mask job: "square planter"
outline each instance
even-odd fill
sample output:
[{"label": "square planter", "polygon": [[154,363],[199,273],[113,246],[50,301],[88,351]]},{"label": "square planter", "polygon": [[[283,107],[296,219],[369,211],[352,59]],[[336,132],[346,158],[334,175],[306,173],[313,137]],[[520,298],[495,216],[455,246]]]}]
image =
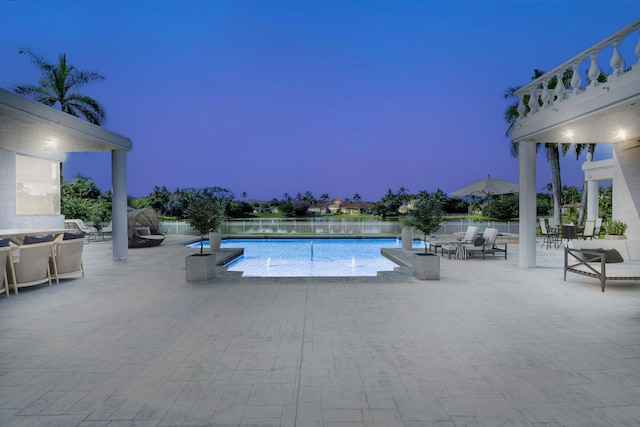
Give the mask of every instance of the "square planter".
[{"label": "square planter", "polygon": [[216,275],[216,255],[211,253],[201,255],[197,254],[186,256],[186,282],[197,281],[206,281],[215,277]]},{"label": "square planter", "polygon": [[440,280],[440,257],[434,254],[415,253],[413,259],[414,260],[413,267],[413,276],[420,280]]}]

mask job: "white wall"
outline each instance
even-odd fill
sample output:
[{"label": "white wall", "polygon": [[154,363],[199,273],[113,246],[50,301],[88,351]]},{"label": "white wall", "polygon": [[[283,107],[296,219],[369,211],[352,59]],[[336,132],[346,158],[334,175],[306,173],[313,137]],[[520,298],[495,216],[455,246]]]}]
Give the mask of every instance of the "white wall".
[{"label": "white wall", "polygon": [[9,151],[0,149],[0,229],[28,228],[32,229],[43,228],[64,228],[64,217],[58,214],[56,215],[49,214],[45,215],[16,215],[16,153]]},{"label": "white wall", "polygon": [[628,225],[626,233],[627,238],[632,239],[640,239],[640,147],[637,141],[633,140],[614,144],[613,179],[613,219],[620,220]]}]

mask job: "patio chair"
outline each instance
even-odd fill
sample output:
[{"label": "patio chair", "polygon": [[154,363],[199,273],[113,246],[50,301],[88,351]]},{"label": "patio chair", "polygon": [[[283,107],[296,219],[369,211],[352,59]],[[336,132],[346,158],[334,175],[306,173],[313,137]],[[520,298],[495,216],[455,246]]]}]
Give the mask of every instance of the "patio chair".
[{"label": "patio chair", "polygon": [[603,219],[601,218],[596,218],[595,221],[595,229],[593,238],[596,239],[598,239],[600,235],[601,232]]},{"label": "patio chair", "polygon": [[108,236],[112,236],[112,231],[113,233],[112,226],[112,221],[110,221],[108,225],[104,227],[103,227],[101,231],[103,236],[110,235]]},{"label": "patio chair", "polygon": [[59,283],[59,279],[79,276],[84,277],[84,271],[82,257],[85,243],[84,238],[84,233],[77,234],[65,233],[62,241],[54,242],[53,249],[53,254],[49,261],[49,268],[56,280],[56,283]]},{"label": "patio chair", "polygon": [[547,227],[545,218],[540,218],[539,221],[541,233],[544,238],[541,248],[546,244],[548,250],[552,244],[556,249],[558,246],[558,233],[550,230]]},{"label": "patio chair", "polygon": [[[0,294],[5,292],[7,299],[9,296],[9,288],[7,272],[7,264],[9,255],[11,251],[11,247],[7,245],[8,246],[1,246],[0,249]],[[8,245],[8,238],[7,243]]]},{"label": "patio chair", "polygon": [[85,233],[88,240],[92,237],[97,239],[97,229],[92,226],[88,226],[80,219],[65,219],[65,228],[72,230],[80,231]]},{"label": "patio chair", "polygon": [[549,217],[547,221],[548,226],[548,230],[553,233],[559,233],[560,229],[560,224],[556,221],[555,217]]},{"label": "patio chair", "polygon": [[592,219],[590,220],[586,220],[582,235],[583,240],[589,239],[593,239],[594,238],[595,230],[595,221],[596,220]]},{"label": "patio chair", "polygon": [[496,244],[498,233],[498,229],[494,228],[486,228],[482,236],[481,237],[477,237],[473,244],[466,244],[462,245],[464,248],[466,253],[466,257],[473,256],[476,254],[482,254],[483,260],[487,254],[491,254],[494,256],[497,254],[504,255],[505,259],[507,259],[507,244],[505,243],[503,248],[498,247]]},{"label": "patio chair", "polygon": [[25,244],[11,247],[9,258],[9,283],[13,286],[15,294],[18,294],[18,288],[37,285],[47,282],[51,286],[51,278],[49,266],[49,259],[52,254],[53,243],[50,241],[42,243]]}]

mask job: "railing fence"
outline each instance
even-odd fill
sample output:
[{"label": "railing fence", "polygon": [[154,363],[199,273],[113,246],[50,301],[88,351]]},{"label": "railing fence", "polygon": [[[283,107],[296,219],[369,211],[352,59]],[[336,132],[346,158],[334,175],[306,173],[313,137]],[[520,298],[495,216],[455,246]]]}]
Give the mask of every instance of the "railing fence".
[{"label": "railing fence", "polygon": [[[267,234],[271,233],[286,234],[290,233],[307,234],[368,234],[401,235],[402,226],[399,221],[385,221],[364,219],[333,218],[329,219],[257,218],[249,219],[234,219],[225,221],[221,231],[225,234]],[[444,222],[436,234],[447,235],[464,232],[469,225],[476,225],[481,230],[488,227],[496,228],[502,233],[517,234],[519,226],[518,221],[506,222],[486,221],[482,222],[464,219]],[[164,234],[172,234],[183,235],[194,234],[194,230],[185,222],[160,222],[160,232]],[[420,233],[416,230],[416,236]]]}]

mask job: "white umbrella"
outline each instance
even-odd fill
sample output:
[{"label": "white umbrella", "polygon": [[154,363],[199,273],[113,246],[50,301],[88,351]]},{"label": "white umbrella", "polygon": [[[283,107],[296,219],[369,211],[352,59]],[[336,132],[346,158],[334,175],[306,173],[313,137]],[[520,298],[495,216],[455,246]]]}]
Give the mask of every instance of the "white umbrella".
[{"label": "white umbrella", "polygon": [[519,184],[486,176],[488,177],[455,191],[449,194],[455,196],[484,196],[519,193]]}]

